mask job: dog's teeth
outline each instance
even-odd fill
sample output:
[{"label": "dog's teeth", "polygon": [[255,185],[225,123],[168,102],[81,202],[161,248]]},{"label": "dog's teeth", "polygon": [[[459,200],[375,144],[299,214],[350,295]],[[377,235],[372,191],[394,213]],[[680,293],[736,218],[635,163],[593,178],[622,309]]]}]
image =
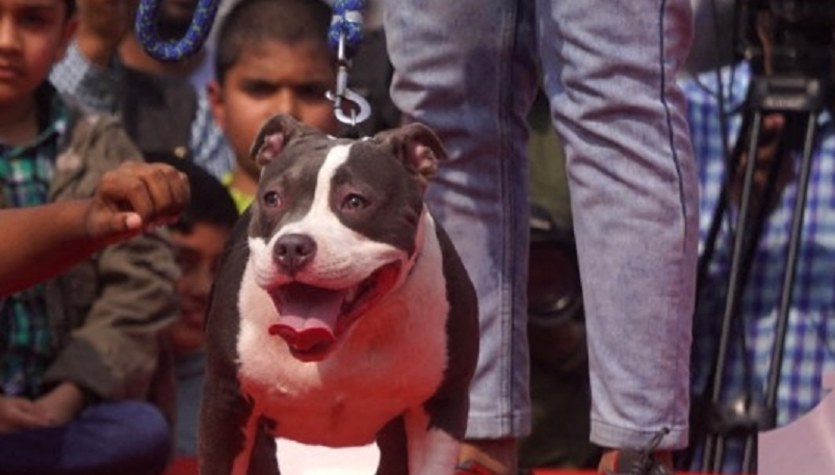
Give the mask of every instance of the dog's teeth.
[{"label": "dog's teeth", "polygon": [[357,288],[353,287],[346,293],[345,302],[346,303],[353,303],[357,295]]}]

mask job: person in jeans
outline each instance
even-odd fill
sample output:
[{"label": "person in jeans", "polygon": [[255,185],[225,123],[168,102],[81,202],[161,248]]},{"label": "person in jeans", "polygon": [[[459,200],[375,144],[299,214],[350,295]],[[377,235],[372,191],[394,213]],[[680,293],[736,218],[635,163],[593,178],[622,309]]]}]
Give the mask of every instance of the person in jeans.
[{"label": "person in jeans", "polygon": [[527,114],[540,82],[549,99],[554,125],[564,141],[587,322],[592,399],[590,439],[605,449],[598,469],[605,472],[630,470],[634,449],[655,448],[654,456],[639,459],[645,473],[663,473],[672,466],[671,450],[685,446],[688,438],[689,362],[697,248],[697,186],[681,91],[674,81],[691,42],[691,13],[689,0],[628,1],[513,1],[388,0],[384,21],[393,70],[392,98],[408,120],[421,121],[437,131],[451,155],[428,190],[429,207],[451,235],[478,290],[481,315],[481,352],[472,390],[467,440],[460,455],[461,472],[478,470],[477,464],[502,475],[515,472],[515,439],[530,431],[525,303],[528,238],[528,170],[525,156]]}]

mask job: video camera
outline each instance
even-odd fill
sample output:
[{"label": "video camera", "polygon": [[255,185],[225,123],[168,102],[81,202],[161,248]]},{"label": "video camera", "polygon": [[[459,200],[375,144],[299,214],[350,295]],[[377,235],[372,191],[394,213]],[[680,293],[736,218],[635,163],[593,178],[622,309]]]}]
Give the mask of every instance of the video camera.
[{"label": "video camera", "polygon": [[[741,8],[740,20],[741,42],[741,53],[744,58],[750,61],[755,73],[771,75],[787,75],[820,78],[827,77],[832,74],[832,66],[835,55],[835,0],[739,0]],[[761,35],[766,35],[771,48],[770,63],[767,69],[765,51]]]}]

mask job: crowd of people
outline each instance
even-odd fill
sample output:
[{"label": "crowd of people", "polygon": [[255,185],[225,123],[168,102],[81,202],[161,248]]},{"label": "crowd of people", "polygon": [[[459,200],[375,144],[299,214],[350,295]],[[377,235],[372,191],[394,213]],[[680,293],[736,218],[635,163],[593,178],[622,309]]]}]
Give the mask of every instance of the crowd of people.
[{"label": "crowd of people", "polygon": [[[767,53],[775,49],[774,20],[762,11],[757,26],[765,57],[761,64],[729,64],[719,73],[683,74],[693,34],[690,1],[616,2],[384,0],[382,23],[356,55],[352,87],[370,99],[373,114],[364,135],[408,121],[421,121],[436,131],[450,153],[426,195],[429,208],[457,246],[479,296],[480,355],[470,394],[470,415],[457,473],[509,475],[530,464],[582,467],[608,474],[668,474],[675,468],[702,470],[703,419],[722,407],[704,407],[710,392],[735,230],[733,219],[710,220],[718,207],[738,216],[747,153],[736,144],[750,138],[743,124],[751,81],[775,72]],[[252,202],[260,173],[248,150],[262,122],[283,112],[334,136],[357,133],[338,121],[326,93],[337,84],[336,52],[326,42],[333,12],[323,0],[237,0],[225,2],[211,41],[182,61],[162,62],[145,53],[132,27],[139,0],[0,0],[0,239],[7,251],[0,253],[0,474],[162,474],[173,457],[194,457],[203,367],[203,318],[223,248],[238,217]],[[719,404],[759,407],[771,369],[764,365],[772,349],[793,206],[798,198],[790,115],[770,109],[763,123],[764,141],[756,147],[754,183],[754,206],[763,223],[749,261]],[[825,395],[821,375],[835,368],[828,336],[835,300],[832,242],[832,119],[824,111],[819,115],[806,211],[774,422],[782,426],[810,410]],[[534,118],[557,130],[561,143],[535,159],[565,161],[564,177],[552,190],[571,217],[565,220],[532,203],[527,142]],[[158,14],[161,39],[179,39],[188,28],[198,2],[162,0]],[[721,470],[740,471],[741,448],[732,442]],[[554,421],[573,421],[569,430],[554,430]],[[693,54],[692,65],[711,61]]]}]

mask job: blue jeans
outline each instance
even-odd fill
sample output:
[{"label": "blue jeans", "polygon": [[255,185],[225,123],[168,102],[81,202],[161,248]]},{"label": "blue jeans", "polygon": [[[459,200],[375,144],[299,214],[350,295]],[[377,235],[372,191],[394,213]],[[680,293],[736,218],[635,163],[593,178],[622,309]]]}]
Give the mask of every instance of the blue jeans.
[{"label": "blue jeans", "polygon": [[172,444],[168,425],[160,411],[150,404],[139,402],[97,403],[83,410],[77,418],[67,425],[53,428],[26,430],[16,433],[0,435],[0,473],[7,475],[154,475],[162,473],[170,458]]},{"label": "blue jeans", "polygon": [[387,0],[385,23],[394,70],[393,99],[409,119],[424,122],[438,132],[451,157],[429,188],[430,208],[452,237],[480,294],[481,352],[472,389],[468,439],[519,437],[530,431],[526,329],[526,286],[528,231],[527,113],[540,83],[549,97],[555,127],[564,140],[587,321],[592,394],[591,437],[596,444],[613,447],[640,447],[664,426],[672,430],[661,442],[661,448],[679,448],[687,443],[689,361],[698,229],[696,180],[682,97],[674,79],[690,45],[691,17],[689,0],[478,0]]}]

